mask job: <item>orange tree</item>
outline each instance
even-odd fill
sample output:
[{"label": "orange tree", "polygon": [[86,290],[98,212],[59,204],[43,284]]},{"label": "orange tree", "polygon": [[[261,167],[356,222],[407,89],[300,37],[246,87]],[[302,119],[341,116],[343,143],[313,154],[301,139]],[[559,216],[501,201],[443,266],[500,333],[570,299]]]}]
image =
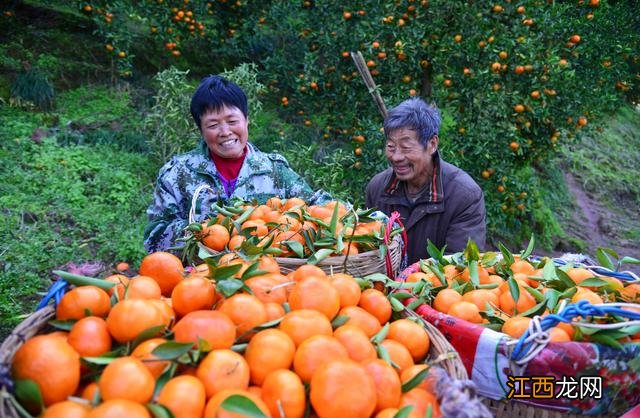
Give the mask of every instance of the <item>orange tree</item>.
[{"label": "orange tree", "polygon": [[[361,51],[388,107],[414,94],[436,103],[443,111],[441,147],[445,159],[464,168],[478,181],[485,193],[491,231],[517,230],[528,236],[532,227],[544,233],[547,220],[543,193],[537,182],[537,170],[550,165],[559,147],[596,128],[604,115],[618,106],[625,95],[637,90],[640,37],[640,22],[632,1],[591,0],[568,2],[532,0],[487,2],[432,0],[369,0],[338,2],[305,0],[300,2],[236,1],[199,2],[158,0],[139,2],[121,2],[129,5],[127,16],[138,15],[146,27],[158,34],[153,45],[179,53],[187,65],[208,59],[211,73],[232,62],[251,60],[261,65],[263,84],[269,86],[271,103],[277,106],[283,118],[306,129],[307,135],[324,149],[351,149],[352,153],[340,153],[344,170],[354,172],[344,178],[351,196],[360,196],[368,178],[385,166],[380,117],[350,57],[349,51]],[[120,26],[114,31],[113,20],[103,33],[114,38],[131,38]],[[194,21],[184,21],[189,11]],[[205,29],[191,30],[200,23]],[[172,50],[166,43],[176,43]]]}]

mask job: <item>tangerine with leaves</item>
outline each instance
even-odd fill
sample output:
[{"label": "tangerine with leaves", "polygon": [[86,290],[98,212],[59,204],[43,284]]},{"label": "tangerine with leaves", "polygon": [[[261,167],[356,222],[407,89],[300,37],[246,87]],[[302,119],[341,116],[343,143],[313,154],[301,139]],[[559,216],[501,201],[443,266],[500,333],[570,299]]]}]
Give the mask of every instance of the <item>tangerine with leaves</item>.
[{"label": "tangerine with leaves", "polygon": [[463,300],[455,303],[450,307],[447,314],[473,323],[482,323],[483,319],[479,312],[480,312],[479,308],[474,303],[468,302]]},{"label": "tangerine with leaves", "polygon": [[385,349],[394,365],[398,370],[398,374],[400,374],[406,369],[414,365],[413,357],[407,347],[406,347],[401,343],[395,340],[389,339],[387,338],[380,343],[381,348]]},{"label": "tangerine with leaves", "polygon": [[267,374],[262,385],[261,397],[271,413],[272,417],[284,416],[288,418],[303,418],[306,405],[305,389],[300,377],[290,370],[284,369],[280,369]]},{"label": "tangerine with leaves", "polygon": [[594,273],[587,269],[583,268],[571,268],[565,272],[576,285],[580,285],[585,279],[596,277]]},{"label": "tangerine with leaves", "polygon": [[154,252],[144,257],[140,265],[139,272],[140,275],[152,277],[160,286],[162,295],[166,296],[170,296],[171,292],[175,286],[183,277],[184,268],[180,259],[176,256],[167,252]]},{"label": "tangerine with leaves", "polygon": [[436,398],[432,393],[420,388],[414,388],[400,396],[401,400],[399,406],[400,409],[407,406],[414,406],[409,416],[411,418],[425,417],[429,408],[431,408],[431,418],[441,418],[440,408]]},{"label": "tangerine with leaves", "polygon": [[293,367],[294,372],[300,377],[303,382],[308,383],[318,368],[325,363],[333,360],[349,358],[347,351],[337,339],[331,336],[321,335],[317,335],[309,338],[300,344],[294,356]]},{"label": "tangerine with leaves", "polygon": [[267,323],[284,317],[286,312],[282,304],[272,302],[268,302],[264,304],[267,314]]},{"label": "tangerine with leaves", "polygon": [[276,329],[267,329],[257,333],[250,341],[245,352],[245,358],[250,368],[250,379],[251,383],[261,386],[269,373],[276,370],[283,369],[289,369],[293,361],[294,355],[296,351],[296,346],[290,337],[283,331]]},{"label": "tangerine with leaves", "polygon": [[196,377],[203,382],[208,399],[224,390],[247,390],[250,379],[250,374],[249,365],[242,355],[228,349],[212,350],[201,362],[196,371]]},{"label": "tangerine with leaves", "polygon": [[158,334],[168,325],[169,321],[161,310],[156,305],[154,300],[136,299],[128,299],[116,303],[111,310],[106,320],[107,326],[112,337],[117,341],[122,343],[132,341],[144,331],[158,327]]},{"label": "tangerine with leaves", "polygon": [[359,306],[377,318],[381,325],[387,324],[391,316],[392,310],[391,304],[389,300],[383,292],[374,288],[363,290],[358,305]]},{"label": "tangerine with leaves", "polygon": [[311,309],[316,310],[324,314],[330,320],[334,318],[340,309],[340,296],[338,292],[329,282],[326,278],[308,277],[297,282],[289,294],[288,302],[292,310],[303,309]]},{"label": "tangerine with leaves", "polygon": [[74,393],[78,387],[80,380],[80,356],[66,340],[55,335],[38,335],[29,339],[17,350],[12,363],[12,375],[15,380],[22,379],[29,379],[34,381],[39,388],[45,405],[48,406],[66,399]]},{"label": "tangerine with leaves", "polygon": [[287,291],[285,287],[279,286],[279,281],[267,275],[257,276],[245,280],[245,285],[250,288],[254,296],[264,303],[274,302],[280,304],[287,302]]},{"label": "tangerine with leaves", "polygon": [[353,325],[342,325],[335,330],[333,335],[344,347],[347,351],[350,358],[355,361],[360,363],[364,361],[377,358],[377,354],[375,348],[363,330]]},{"label": "tangerine with leaves", "polygon": [[132,356],[123,356],[115,359],[105,367],[98,382],[101,397],[105,400],[118,399],[124,399],[139,403],[144,404],[150,401],[152,397],[155,385],[155,381],[154,377],[140,359]]},{"label": "tangerine with leaves", "polygon": [[252,295],[244,293],[237,293],[224,301],[218,310],[227,315],[236,326],[237,337],[247,337],[247,333],[253,328],[267,321],[267,312],[263,302],[256,297]]},{"label": "tangerine with leaves", "polygon": [[112,340],[105,320],[99,317],[92,316],[81,319],[74,324],[70,330],[66,341],[73,347],[80,356],[85,357],[97,357],[111,350],[112,344]]},{"label": "tangerine with leaves", "polygon": [[171,294],[172,308],[178,317],[182,317],[193,311],[208,309],[212,308],[216,301],[216,296],[215,285],[209,279],[201,277],[194,277],[181,280],[174,288]]},{"label": "tangerine with leaves", "polygon": [[56,320],[80,319],[89,316],[93,316],[106,317],[111,307],[109,296],[105,291],[95,286],[80,286],[72,289],[65,294],[61,299],[56,309]]},{"label": "tangerine with leaves", "polygon": [[488,307],[497,307],[499,302],[498,296],[490,290],[486,289],[475,289],[465,293],[462,298],[463,301],[470,302],[477,306],[479,311],[482,312],[486,311]]},{"label": "tangerine with leaves", "polygon": [[519,290],[519,297],[516,303],[508,288],[500,294],[499,301],[500,309],[509,315],[513,315],[525,312],[536,305],[536,300],[525,288],[522,284],[518,283]]},{"label": "tangerine with leaves", "polygon": [[255,405],[265,416],[269,416],[269,410],[262,399],[247,390],[231,389],[220,391],[210,398],[205,407],[204,418],[244,418],[246,415],[229,411],[222,408],[221,405],[226,399],[232,396],[237,395],[245,397],[252,401]]},{"label": "tangerine with leaves", "polygon": [[131,299],[160,299],[161,295],[161,290],[159,285],[152,277],[137,275],[139,276],[134,277],[125,285],[118,284],[116,287],[118,294],[118,300],[122,300],[126,298]]},{"label": "tangerine with leaves", "polygon": [[315,265],[309,264],[303,264],[294,271],[292,277],[294,281],[298,282],[308,277],[326,278],[327,276],[325,272],[319,267]]},{"label": "tangerine with leaves", "polygon": [[508,318],[505,320],[502,326],[502,332],[516,339],[521,337],[527,330],[531,322],[531,318],[516,315]]},{"label": "tangerine with leaves", "polygon": [[319,367],[310,382],[310,401],[319,418],[327,418],[343,416],[360,417],[370,417],[376,407],[376,387],[372,377],[367,372],[365,367],[349,359],[330,361]]},{"label": "tangerine with leaves", "polygon": [[389,325],[387,336],[386,338],[397,341],[404,345],[409,351],[414,361],[418,362],[425,358],[430,348],[430,338],[424,327],[413,321],[412,320],[403,318],[392,322]]},{"label": "tangerine with leaves", "polygon": [[179,375],[167,381],[160,391],[155,402],[168,408],[175,418],[200,418],[203,414],[206,403],[206,395],[203,383],[198,378],[188,375]]},{"label": "tangerine with leaves", "polygon": [[327,317],[318,311],[309,309],[301,309],[286,313],[279,325],[279,329],[286,333],[292,340],[297,347],[305,340],[315,335],[324,335],[331,336],[333,332],[331,323]]},{"label": "tangerine with leaves", "polygon": [[153,352],[154,349],[168,341],[163,338],[152,338],[142,342],[131,352],[131,356],[139,359],[151,373],[156,380],[171,362],[168,360],[160,360]]},{"label": "tangerine with leaves", "polygon": [[396,408],[400,401],[402,391],[400,377],[396,370],[390,365],[382,359],[374,358],[361,363],[373,380],[376,388],[376,407],[374,412],[378,412],[388,408]]},{"label": "tangerine with leaves", "polygon": [[178,321],[174,326],[172,330],[174,334],[175,341],[184,343],[191,342],[203,351],[230,348],[234,343],[236,336],[236,326],[230,318],[224,313],[219,311],[204,310],[190,312]]},{"label": "tangerine with leaves", "polygon": [[205,222],[200,233],[202,237],[201,242],[207,247],[215,251],[223,251],[228,244],[230,240],[230,235],[229,231],[225,227],[220,224],[215,224],[207,226]]},{"label": "tangerine with leaves", "polygon": [[[403,384],[407,383],[417,375],[417,374],[430,367],[426,364],[416,364],[402,371],[400,375],[400,379]],[[428,373],[427,374],[424,379],[416,386],[425,390],[432,393],[435,389],[436,379],[435,375]]]},{"label": "tangerine with leaves", "polygon": [[357,326],[362,329],[369,338],[373,337],[376,334],[383,328],[377,318],[359,306],[348,306],[343,308],[339,312],[338,316],[345,316],[349,318],[345,324]]}]

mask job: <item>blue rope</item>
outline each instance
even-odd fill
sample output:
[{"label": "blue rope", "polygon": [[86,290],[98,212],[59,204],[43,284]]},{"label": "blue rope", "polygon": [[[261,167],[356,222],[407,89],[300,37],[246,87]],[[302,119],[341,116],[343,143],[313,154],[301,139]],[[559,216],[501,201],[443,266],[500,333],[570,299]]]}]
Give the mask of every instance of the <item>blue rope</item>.
[{"label": "blue rope", "polygon": [[[603,316],[607,314],[614,315],[623,316],[630,319],[636,320],[640,320],[640,313],[623,309],[613,306],[597,306],[591,305],[587,300],[580,300],[574,304],[570,304],[563,309],[560,313],[547,315],[539,322],[543,332],[555,326],[560,322],[570,323],[572,319],[578,316],[586,317],[587,316]],[[520,360],[525,354],[529,352],[532,342],[524,343],[529,336],[529,330],[528,328],[519,339],[512,353],[511,360]]]},{"label": "blue rope", "polygon": [[37,306],[36,310],[42,309],[48,305],[50,301],[53,297],[56,307],[67,290],[68,284],[65,280],[59,279],[52,285],[45,296],[41,300]]}]

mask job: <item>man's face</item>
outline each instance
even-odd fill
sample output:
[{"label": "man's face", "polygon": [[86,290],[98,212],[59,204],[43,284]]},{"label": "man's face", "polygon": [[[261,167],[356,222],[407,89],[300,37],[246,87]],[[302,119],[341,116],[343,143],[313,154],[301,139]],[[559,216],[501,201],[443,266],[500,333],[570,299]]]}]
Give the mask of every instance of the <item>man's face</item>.
[{"label": "man's face", "polygon": [[432,154],[437,150],[438,138],[436,134],[429,140],[425,148],[419,141],[417,131],[407,128],[399,128],[391,131],[387,137],[385,149],[385,155],[398,179],[409,183],[416,186],[422,186],[430,179],[433,168]]},{"label": "man's face", "polygon": [[238,158],[242,156],[248,139],[248,120],[237,107],[224,107],[218,110],[211,110],[202,115],[201,120],[201,129],[202,135],[210,151],[219,156],[225,158]]}]

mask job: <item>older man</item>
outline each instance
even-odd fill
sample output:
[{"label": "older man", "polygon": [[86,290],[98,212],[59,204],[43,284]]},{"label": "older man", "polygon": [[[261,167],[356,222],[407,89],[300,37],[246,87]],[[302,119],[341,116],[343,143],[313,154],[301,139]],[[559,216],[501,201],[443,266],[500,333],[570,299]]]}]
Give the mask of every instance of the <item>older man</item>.
[{"label": "older man", "polygon": [[412,263],[427,257],[427,240],[430,239],[439,249],[446,245],[446,253],[463,250],[470,237],[481,249],[485,246],[486,232],[485,207],[482,190],[468,174],[459,168],[442,160],[438,151],[439,140],[440,114],[435,106],[429,105],[419,98],[411,98],[390,110],[384,122],[384,130],[386,138],[385,151],[390,167],[373,177],[366,188],[366,207],[375,207],[389,215],[394,211],[399,212],[408,236],[408,262]]}]

